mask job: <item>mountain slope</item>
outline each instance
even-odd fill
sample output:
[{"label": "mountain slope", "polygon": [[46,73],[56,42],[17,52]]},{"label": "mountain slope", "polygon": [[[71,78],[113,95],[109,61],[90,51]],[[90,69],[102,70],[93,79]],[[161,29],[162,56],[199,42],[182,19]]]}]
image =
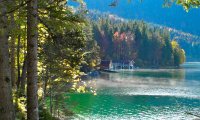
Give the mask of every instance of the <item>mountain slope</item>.
[{"label": "mountain slope", "polygon": [[[187,62],[188,61],[200,61],[200,38],[199,36],[184,32],[181,31],[173,28],[160,25],[152,23],[146,23],[149,25],[153,27],[156,27],[160,29],[164,29],[169,31],[170,33],[171,40],[175,40],[179,43],[180,47],[184,49],[186,53]],[[123,21],[128,22],[128,20],[120,17],[116,15],[108,13],[103,13],[99,11],[94,10],[90,10],[88,17],[93,20],[96,21],[101,18],[108,18],[115,21]]]},{"label": "mountain slope", "polygon": [[143,20],[149,22],[158,24],[170,27],[186,32],[200,36],[200,25],[200,9],[191,9],[187,14],[187,12],[183,10],[182,6],[174,5],[173,5],[169,8],[163,8],[163,1],[165,0],[143,0],[143,2],[138,2],[141,0],[134,0],[130,3],[128,3],[128,0],[119,0],[118,6],[114,7],[110,7],[109,4],[114,0],[84,0],[87,4],[88,9],[94,9],[98,10],[102,12],[108,12],[112,14],[115,14],[121,17],[128,19],[132,19]]},{"label": "mountain slope", "polygon": [[154,26],[156,26],[162,29],[168,29],[166,30],[170,31],[170,35],[172,40],[176,40],[178,42],[182,49],[183,48],[185,50],[186,54],[187,61],[200,61],[200,36],[190,34],[190,33],[183,32],[179,30],[174,29],[172,28],[159,25],[151,24]]}]

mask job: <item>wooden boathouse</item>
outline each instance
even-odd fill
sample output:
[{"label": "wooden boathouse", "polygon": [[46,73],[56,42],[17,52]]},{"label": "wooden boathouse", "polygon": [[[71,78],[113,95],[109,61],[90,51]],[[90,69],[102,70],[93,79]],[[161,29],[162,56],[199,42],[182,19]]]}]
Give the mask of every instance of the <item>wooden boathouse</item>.
[{"label": "wooden boathouse", "polygon": [[134,64],[135,64],[134,60],[124,60],[118,61],[106,60],[102,60],[100,66],[101,69],[104,70],[114,70],[125,69],[129,69],[130,70],[135,68]]}]

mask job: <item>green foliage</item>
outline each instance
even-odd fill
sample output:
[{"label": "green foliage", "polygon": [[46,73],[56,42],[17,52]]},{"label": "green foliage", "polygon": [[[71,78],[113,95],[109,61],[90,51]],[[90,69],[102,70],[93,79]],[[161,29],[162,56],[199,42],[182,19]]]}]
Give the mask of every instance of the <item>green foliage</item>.
[{"label": "green foliage", "polygon": [[[38,32],[39,36],[38,43],[38,52],[39,64],[38,62],[39,78],[38,82],[39,88],[38,93],[40,101],[40,104],[44,104],[45,98],[51,96],[55,100],[54,98],[58,98],[55,103],[60,103],[53,109],[58,110],[63,114],[65,113],[72,114],[67,109],[62,107],[64,105],[64,98],[59,96],[67,92],[73,92],[75,91],[86,92],[85,86],[82,84],[80,84],[81,79],[80,78],[83,72],[88,72],[96,67],[99,61],[98,53],[99,51],[96,41],[93,39],[92,28],[84,16],[85,12],[79,13],[75,13],[73,9],[67,5],[68,1],[64,0],[42,0],[38,2]],[[28,1],[21,0],[17,0],[11,3],[13,4],[8,4],[8,22],[10,26],[11,22],[11,18],[9,14],[12,13],[14,14],[14,19],[15,25],[8,28],[9,34],[9,43],[10,41],[10,36],[15,36],[16,41],[15,45],[17,45],[16,51],[19,53],[19,56],[16,55],[16,62],[19,58],[18,72],[22,73],[22,69],[21,69],[26,58],[27,48],[26,42],[27,38],[27,18],[26,9]],[[14,99],[16,105],[17,115],[16,113],[18,119],[26,119],[26,96],[21,96],[16,93]],[[54,119],[50,113],[50,110],[44,105],[40,105],[40,113],[41,119]],[[83,0],[77,0],[80,4],[84,5]],[[89,70],[84,71],[84,67],[89,68]],[[0,34],[3,34],[4,31],[0,30]],[[20,73],[18,77],[21,77]],[[20,88],[16,90],[20,90]],[[6,1],[3,2],[7,3]]]},{"label": "green foliage", "polygon": [[99,65],[100,61],[99,52],[100,54],[100,49],[98,45],[97,44],[96,40],[94,39],[92,26],[91,26],[89,22],[86,27],[85,26],[84,31],[86,35],[86,44],[83,50],[84,52],[84,56],[83,54],[84,60],[81,65],[81,71],[85,72],[86,73],[87,73],[95,69],[96,69],[97,65]]},{"label": "green foliage", "polygon": [[48,110],[44,107],[40,107],[39,109],[40,111],[39,112],[40,120],[56,120],[56,118],[52,117]]},{"label": "green foliage", "polygon": [[[53,3],[49,6],[45,1],[44,4],[41,0],[41,8],[39,12],[40,13],[40,22],[41,22],[39,26],[40,30],[39,34],[40,38],[39,45],[39,67],[40,69],[39,76],[43,83],[46,84],[45,90],[45,94],[51,101],[48,108],[48,112],[53,112],[49,108],[60,113],[53,114],[53,116],[60,114],[64,115],[67,114],[71,114],[71,112],[66,108],[67,106],[64,101],[66,99],[62,95],[67,92],[72,92],[76,91],[81,92],[86,92],[85,85],[80,82],[81,81],[80,77],[85,73],[82,72],[88,72],[93,69],[98,63],[98,48],[97,44],[93,38],[92,28],[87,22],[83,14],[79,14],[73,13],[73,11],[69,8],[63,4],[59,4]],[[89,71],[85,70],[85,67],[89,68]],[[48,114],[43,115],[48,117]]]},{"label": "green foliage", "polygon": [[[161,65],[161,66],[170,65],[178,65],[184,62],[185,58],[185,52],[174,42],[170,43],[168,32],[158,29],[150,27],[143,22],[128,21],[128,22],[112,21],[108,19],[101,19],[99,22],[89,23],[84,16],[87,11],[84,9],[84,4],[83,0],[73,0],[80,3],[81,5],[80,11],[76,13],[67,4],[68,1],[64,0],[40,0],[38,3],[38,23],[39,42],[38,40],[39,62],[38,68],[39,72],[39,97],[41,104],[46,103],[46,98],[50,100],[48,105],[40,105],[40,120],[44,119],[52,120],[56,119],[52,115],[52,111],[56,112],[53,115],[58,117],[61,115],[69,115],[74,114],[69,111],[65,102],[66,96],[63,96],[65,92],[70,92],[74,91],[83,92],[87,92],[87,90],[84,83],[80,82],[80,76],[85,72],[89,72],[95,69],[100,62],[100,58],[104,59],[127,60],[135,59],[138,66]],[[8,14],[13,13],[15,20],[15,24],[13,28],[9,27],[9,36],[14,36],[20,40],[16,45],[18,45],[19,53],[19,66],[18,71],[23,71],[20,69],[26,57],[27,22],[26,13],[27,1],[21,0],[15,0],[12,4],[5,1],[8,9]],[[18,119],[26,119],[26,96],[18,96],[16,93],[14,97],[14,102],[16,105],[17,114],[16,115]],[[191,7],[195,7],[199,6],[199,0],[178,0],[177,3],[183,5],[187,11]],[[9,16],[8,18],[10,27],[11,22],[11,17]],[[0,34],[4,34],[5,31],[0,30]]]},{"label": "green foliage", "polygon": [[25,120],[26,118],[27,113],[25,112],[27,111],[26,108],[26,97],[20,97],[16,95],[18,94],[14,94],[13,97],[13,104],[14,102],[16,109],[15,107],[16,111],[16,118],[20,120]]},{"label": "green foliage", "polygon": [[180,48],[179,44],[175,41],[172,41],[171,43],[172,45],[173,51],[174,55],[173,53],[174,57],[174,64],[175,66],[179,66],[179,64],[181,64],[185,62],[185,57],[186,59],[184,50]]},{"label": "green foliage", "polygon": [[177,0],[176,3],[183,6],[186,11],[188,11],[191,7],[194,8],[198,8],[200,5],[200,1],[198,0]]},{"label": "green foliage", "polygon": [[170,7],[174,2],[178,5],[184,6],[182,7],[188,12],[190,8],[198,8],[200,5],[200,1],[198,0],[164,0],[164,6]]},{"label": "green foliage", "polygon": [[[183,6],[184,9],[188,12],[190,8],[198,8],[200,5],[200,1],[198,0],[163,0],[163,6],[166,7],[170,7],[173,3],[177,3],[175,4]],[[117,6],[118,2],[118,0],[113,0],[113,2],[108,6],[112,6],[113,7]],[[126,0],[130,3],[132,0]],[[144,0],[138,0],[142,2]]]},{"label": "green foliage", "polygon": [[121,21],[111,20],[109,18],[105,19],[101,19],[97,22],[93,22],[93,31],[95,38],[97,41],[101,49],[101,57],[103,60],[124,61],[131,60],[135,60],[137,66],[144,67],[151,67],[172,66],[178,66],[184,62],[185,58],[184,56],[185,54],[178,44],[174,47],[170,42],[170,38],[169,33],[167,30],[163,30],[146,24],[146,23],[139,21]]},{"label": "green foliage", "polygon": [[[187,35],[179,35],[177,34],[172,32],[172,38],[176,40],[179,44],[185,51],[185,53],[187,57],[187,61],[199,61],[200,59],[199,53],[200,49],[200,42],[198,41],[200,37],[196,36],[189,35],[185,36]],[[176,37],[177,36],[179,37]]]}]

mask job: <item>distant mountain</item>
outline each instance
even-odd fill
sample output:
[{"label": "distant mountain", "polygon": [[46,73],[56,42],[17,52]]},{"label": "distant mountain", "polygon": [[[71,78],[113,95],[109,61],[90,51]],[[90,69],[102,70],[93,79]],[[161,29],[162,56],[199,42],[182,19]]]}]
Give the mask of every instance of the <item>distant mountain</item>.
[{"label": "distant mountain", "polygon": [[[176,40],[185,51],[186,53],[187,61],[200,61],[200,36],[195,35],[185,32],[183,32],[179,30],[169,27],[152,23],[145,22],[148,24],[153,27],[157,27],[161,29],[165,29],[169,31],[170,33],[171,40]],[[110,12],[105,13],[99,12],[101,11],[94,10],[90,10],[89,14],[88,15],[89,18],[96,21],[101,18],[108,18],[115,21],[130,21],[127,19],[125,19],[113,14],[108,13]]]},{"label": "distant mountain", "polygon": [[166,26],[189,33],[200,36],[200,9],[191,9],[187,14],[187,12],[183,10],[182,6],[174,5],[173,5],[169,8],[163,8],[163,1],[165,0],[143,0],[142,4],[140,1],[142,0],[131,0],[131,3],[128,2],[128,0],[118,0],[119,2],[116,7],[110,7],[109,5],[113,0],[83,0],[86,2],[88,9],[94,9],[98,10],[102,12],[108,12],[112,14],[115,14],[121,17],[126,19],[143,20],[148,22]]},{"label": "distant mountain", "polygon": [[186,54],[187,61],[200,61],[200,36],[190,34],[190,33],[183,32],[179,30],[174,29],[169,27],[162,26],[160,25],[152,24],[150,25],[156,26],[162,29],[168,29],[166,30],[170,31],[170,36],[172,40],[176,40],[179,44],[181,47],[182,48],[185,50]]},{"label": "distant mountain", "polygon": [[[153,23],[152,23],[145,21],[145,22],[154,27],[158,27],[162,29],[166,29],[170,32],[171,38],[172,39],[176,39],[178,41],[182,40],[187,41],[192,44],[193,43],[200,43],[200,36],[191,34],[191,33],[184,32],[180,30],[178,30],[174,28],[161,25]],[[112,19],[116,21],[127,21],[128,23],[129,19],[124,18],[117,16],[119,15],[112,14],[108,12],[101,12],[97,10],[90,10],[88,14],[88,17],[89,15],[90,19],[95,20],[97,20],[101,18],[105,18],[104,17]]]},{"label": "distant mountain", "polygon": [[174,39],[178,41],[183,41],[181,40],[188,41],[186,42],[193,44],[191,43],[195,44],[193,43],[198,44],[200,43],[200,36],[194,35],[189,33],[183,32],[179,30],[172,28],[156,24],[154,24],[148,23],[156,27],[158,27],[162,29],[168,29],[166,30],[170,31],[171,39]]}]

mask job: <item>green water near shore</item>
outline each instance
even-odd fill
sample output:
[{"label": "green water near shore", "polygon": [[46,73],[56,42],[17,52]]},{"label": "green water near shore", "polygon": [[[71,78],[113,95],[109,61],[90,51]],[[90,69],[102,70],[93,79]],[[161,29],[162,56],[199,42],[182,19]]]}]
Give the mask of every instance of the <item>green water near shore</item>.
[{"label": "green water near shore", "polygon": [[130,119],[142,120],[167,119],[175,120],[184,119],[191,120],[197,117],[187,114],[187,112],[196,114],[200,114],[200,63],[185,63],[181,69],[140,69],[132,71],[122,71],[119,73],[105,73],[98,77],[93,79],[92,82],[94,82],[94,86],[97,90],[97,95],[95,96],[92,94],[67,94],[71,97],[65,101],[68,103],[74,105],[71,109],[73,111],[77,114],[70,119],[95,119],[93,120],[102,119],[113,119],[111,120]]}]

